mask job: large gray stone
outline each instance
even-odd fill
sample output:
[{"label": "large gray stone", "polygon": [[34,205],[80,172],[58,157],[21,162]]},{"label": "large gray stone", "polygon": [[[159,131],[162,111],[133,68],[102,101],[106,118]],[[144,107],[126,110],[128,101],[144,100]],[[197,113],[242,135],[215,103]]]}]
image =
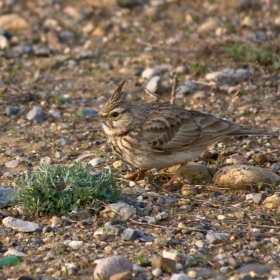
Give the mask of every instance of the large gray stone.
[{"label": "large gray stone", "polygon": [[14,196],[15,190],[8,188],[6,188],[0,187],[0,208],[3,208],[9,206],[11,202],[12,201]]},{"label": "large gray stone", "polygon": [[119,273],[127,271],[130,271],[132,274],[133,269],[133,265],[132,261],[122,256],[112,256],[114,257],[109,257],[105,259],[101,260],[101,261],[96,267],[94,271],[94,279],[102,279],[107,280],[112,276]]},{"label": "large gray stone", "polygon": [[23,221],[19,219],[14,218],[10,216],[3,219],[2,222],[5,227],[11,228],[17,230],[21,232],[28,232],[41,231],[41,229],[42,229],[40,225],[36,223],[27,221]]}]

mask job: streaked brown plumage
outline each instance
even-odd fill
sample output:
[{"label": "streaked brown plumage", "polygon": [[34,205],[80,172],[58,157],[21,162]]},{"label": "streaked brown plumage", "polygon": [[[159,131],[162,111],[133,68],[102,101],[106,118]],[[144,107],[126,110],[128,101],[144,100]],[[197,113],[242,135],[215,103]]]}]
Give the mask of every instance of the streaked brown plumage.
[{"label": "streaked brown plumage", "polygon": [[166,103],[150,103],[139,105],[128,102],[124,97],[124,93],[122,89],[124,82],[123,82],[108,101],[104,105],[98,115],[98,119],[101,123],[106,134],[107,134],[108,142],[112,149],[126,161],[139,168],[149,169],[154,168],[160,169],[180,164],[182,166],[169,182],[172,184],[183,166],[189,161],[197,157],[210,145],[228,136],[247,135],[256,135],[260,136],[269,135],[269,133],[262,130],[251,129],[245,128],[235,123],[214,117],[214,116],[196,111],[187,110],[183,108]]}]

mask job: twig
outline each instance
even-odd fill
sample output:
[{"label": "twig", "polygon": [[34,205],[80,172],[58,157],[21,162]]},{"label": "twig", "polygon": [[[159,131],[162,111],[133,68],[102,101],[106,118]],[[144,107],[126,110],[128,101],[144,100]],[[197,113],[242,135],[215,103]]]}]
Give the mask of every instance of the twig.
[{"label": "twig", "polygon": [[178,79],[176,75],[175,75],[173,79],[173,82],[171,95],[170,104],[172,105],[176,104],[175,103],[176,94],[178,90],[177,91]]}]

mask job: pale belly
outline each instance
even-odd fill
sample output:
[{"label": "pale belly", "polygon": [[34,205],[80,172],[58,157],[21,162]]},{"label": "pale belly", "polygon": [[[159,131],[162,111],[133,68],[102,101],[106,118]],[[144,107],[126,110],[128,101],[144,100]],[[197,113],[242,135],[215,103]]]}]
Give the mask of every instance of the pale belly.
[{"label": "pale belly", "polygon": [[193,151],[175,152],[169,155],[165,155],[158,152],[152,152],[149,146],[143,145],[137,142],[133,143],[133,145],[129,145],[128,143],[125,143],[118,138],[110,139],[109,137],[108,142],[115,153],[117,153],[122,159],[136,167],[141,168],[145,168],[150,169],[155,168],[159,170],[160,169],[176,165],[185,163],[199,156],[202,150],[197,151]]}]

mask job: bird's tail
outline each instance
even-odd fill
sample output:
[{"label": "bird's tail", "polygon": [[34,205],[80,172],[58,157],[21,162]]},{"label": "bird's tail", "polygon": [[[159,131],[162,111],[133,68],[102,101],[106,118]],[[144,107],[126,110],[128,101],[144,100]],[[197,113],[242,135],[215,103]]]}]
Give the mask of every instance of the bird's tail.
[{"label": "bird's tail", "polygon": [[235,131],[229,134],[229,135],[236,136],[249,136],[247,135],[256,136],[271,136],[271,133],[264,130],[258,129],[243,128],[236,131]]}]

